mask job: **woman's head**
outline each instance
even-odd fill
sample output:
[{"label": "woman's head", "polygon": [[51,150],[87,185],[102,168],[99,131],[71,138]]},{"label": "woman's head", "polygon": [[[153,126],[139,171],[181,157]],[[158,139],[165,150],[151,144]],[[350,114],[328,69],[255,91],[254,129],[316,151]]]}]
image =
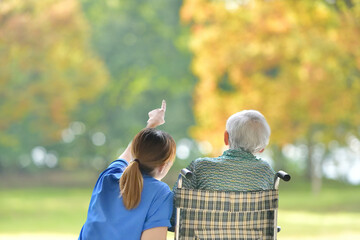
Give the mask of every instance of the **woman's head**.
[{"label": "woman's head", "polygon": [[127,209],[131,209],[136,207],[140,201],[143,184],[143,180],[142,173],[148,174],[156,178],[160,179],[165,176],[172,164],[175,157],[176,149],[176,144],[172,137],[167,132],[152,128],[146,128],[139,132],[134,138],[131,144],[131,148],[132,156],[135,161],[132,161],[128,167],[125,170],[120,180],[120,189],[124,204]]},{"label": "woman's head", "polygon": [[172,137],[167,133],[163,131],[156,129],[152,128],[148,128],[139,132],[134,138],[132,142],[131,150],[133,158],[139,160],[140,166],[141,171],[148,174],[153,175],[153,170],[158,167],[168,163],[172,161],[175,156],[176,146],[174,141]]}]

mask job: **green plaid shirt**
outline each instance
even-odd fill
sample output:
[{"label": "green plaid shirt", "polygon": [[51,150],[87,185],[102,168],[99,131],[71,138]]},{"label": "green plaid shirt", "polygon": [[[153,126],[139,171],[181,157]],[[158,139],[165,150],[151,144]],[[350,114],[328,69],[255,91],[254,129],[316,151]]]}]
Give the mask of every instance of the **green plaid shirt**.
[{"label": "green plaid shirt", "polygon": [[191,181],[184,179],[183,183],[183,187],[193,189],[229,191],[243,191],[262,190],[273,189],[275,173],[269,164],[263,160],[254,156],[254,155],[241,149],[230,149],[225,151],[222,156],[215,158],[200,158],[193,161],[187,168],[194,173]]}]

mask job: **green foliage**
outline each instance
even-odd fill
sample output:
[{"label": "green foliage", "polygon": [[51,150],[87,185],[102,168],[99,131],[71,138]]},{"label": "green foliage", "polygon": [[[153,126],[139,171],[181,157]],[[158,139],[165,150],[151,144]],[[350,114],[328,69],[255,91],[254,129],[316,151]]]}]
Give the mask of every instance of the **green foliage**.
[{"label": "green foliage", "polygon": [[[180,24],[178,14],[181,2],[160,0],[148,2],[132,1],[123,1],[67,0],[27,1],[7,0],[1,2],[0,15],[0,101],[0,129],[5,130],[0,133],[0,169],[24,167],[29,171],[36,171],[47,166],[42,163],[35,166],[31,161],[31,150],[37,146],[45,147],[46,154],[51,153],[57,157],[59,168],[71,170],[81,167],[90,167],[100,170],[109,162],[116,158],[120,151],[124,149],[135,133],[145,126],[147,118],[147,112],[157,107],[163,98],[167,100],[168,108],[166,119],[167,123],[163,128],[168,131],[177,139],[187,137],[187,128],[193,124],[192,111],[192,92],[195,80],[190,71],[189,66],[191,56],[187,48],[188,28]],[[96,134],[104,134],[105,140],[104,144],[94,145],[93,139]],[[78,133],[74,124],[82,125],[82,130]]]},{"label": "green foliage", "polygon": [[132,1],[108,1],[102,2],[91,0],[82,1],[84,12],[93,27],[92,34],[92,46],[103,60],[110,74],[111,78],[107,87],[94,104],[84,104],[74,116],[74,118],[84,123],[89,130],[88,135],[92,132],[101,131],[106,135],[107,140],[105,145],[91,148],[74,140],[71,144],[77,145],[76,150],[82,154],[83,164],[87,164],[96,155],[108,162],[116,158],[118,153],[123,149],[137,132],[145,126],[148,112],[160,105],[162,99],[166,99],[167,103],[166,124],[160,128],[169,132],[176,140],[188,136],[187,130],[189,126],[193,124],[192,109],[192,92],[195,81],[189,69],[190,61],[190,54],[185,44],[188,28],[180,24],[178,14],[180,3],[176,1],[170,1],[160,0],[148,2]]},{"label": "green foliage", "polygon": [[59,141],[61,137],[61,130],[70,123],[71,114],[81,102],[90,101],[101,92],[108,78],[107,73],[102,63],[96,56],[90,47],[89,40],[88,26],[76,1],[69,0],[63,1],[50,0],[44,1],[27,1],[8,0],[0,2],[0,131],[0,151],[7,154],[1,158],[12,159],[24,152],[29,152],[32,147],[39,145],[47,145]]},{"label": "green foliage", "polygon": [[[184,41],[187,35],[187,29],[180,24],[178,14],[180,3],[173,0],[169,1],[159,0],[149,2],[135,1],[123,1],[119,3],[112,1],[99,2],[87,0],[83,1],[84,11],[94,28],[93,33],[93,46],[103,59],[113,78],[108,91],[110,102],[116,106],[120,102],[127,105],[137,102],[139,95],[147,91],[154,93],[163,92],[178,95],[192,90],[193,80],[188,68],[190,56]],[[104,15],[99,22],[100,12]],[[94,12],[99,13],[94,16]]]}]

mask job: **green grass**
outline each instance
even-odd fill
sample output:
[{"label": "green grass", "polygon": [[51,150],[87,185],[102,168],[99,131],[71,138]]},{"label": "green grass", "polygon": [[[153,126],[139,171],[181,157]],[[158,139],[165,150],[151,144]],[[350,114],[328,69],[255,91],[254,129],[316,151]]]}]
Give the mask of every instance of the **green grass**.
[{"label": "green grass", "polygon": [[333,181],[324,181],[322,190],[318,195],[314,195],[311,191],[309,184],[305,183],[300,179],[294,179],[287,183],[281,182],[279,190],[279,204],[280,209],[300,211],[306,211],[322,213],[349,212],[356,212],[360,213],[360,186],[355,186]]},{"label": "green grass", "polygon": [[279,203],[278,224],[283,229],[278,236],[284,239],[360,239],[360,186],[353,186],[337,182],[329,181],[324,182],[322,191],[317,195],[312,194],[309,184],[305,184],[299,179],[293,179],[293,182],[285,183],[281,182],[279,194]]},{"label": "green grass", "polygon": [[[309,186],[299,181],[293,183],[281,183],[280,188],[279,217],[278,223],[283,228],[279,235],[279,239],[297,240],[304,239],[360,239],[360,186],[350,186],[332,182],[327,182],[319,195],[315,196],[310,193]],[[0,189],[0,240],[3,233],[12,235],[24,233],[45,233],[68,234],[76,236],[79,232],[85,220],[92,189],[88,188],[30,188],[26,189]]]},{"label": "green grass", "polygon": [[300,237],[316,238],[316,237],[320,238],[333,237],[336,239],[345,239],[338,236],[343,236],[347,234],[351,234],[353,236],[360,236],[360,213],[349,213],[345,212],[329,213],[321,213],[301,211],[292,211],[280,210],[279,215],[278,225],[282,227],[282,231],[279,233],[279,237],[287,239],[293,237],[297,237],[301,239]]},{"label": "green grass", "polygon": [[27,189],[5,190],[0,190],[0,233],[11,233],[26,232],[28,233],[39,232],[78,233],[85,220],[92,189],[59,189],[40,188],[36,189]]}]

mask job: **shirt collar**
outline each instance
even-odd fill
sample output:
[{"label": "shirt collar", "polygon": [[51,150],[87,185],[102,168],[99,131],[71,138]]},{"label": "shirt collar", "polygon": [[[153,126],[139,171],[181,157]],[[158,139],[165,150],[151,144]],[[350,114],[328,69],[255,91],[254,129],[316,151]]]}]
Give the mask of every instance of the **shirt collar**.
[{"label": "shirt collar", "polygon": [[229,149],[225,151],[224,152],[222,156],[222,157],[227,158],[233,158],[237,159],[241,158],[250,159],[256,159],[256,157],[251,153],[244,150],[240,148],[238,149]]}]

